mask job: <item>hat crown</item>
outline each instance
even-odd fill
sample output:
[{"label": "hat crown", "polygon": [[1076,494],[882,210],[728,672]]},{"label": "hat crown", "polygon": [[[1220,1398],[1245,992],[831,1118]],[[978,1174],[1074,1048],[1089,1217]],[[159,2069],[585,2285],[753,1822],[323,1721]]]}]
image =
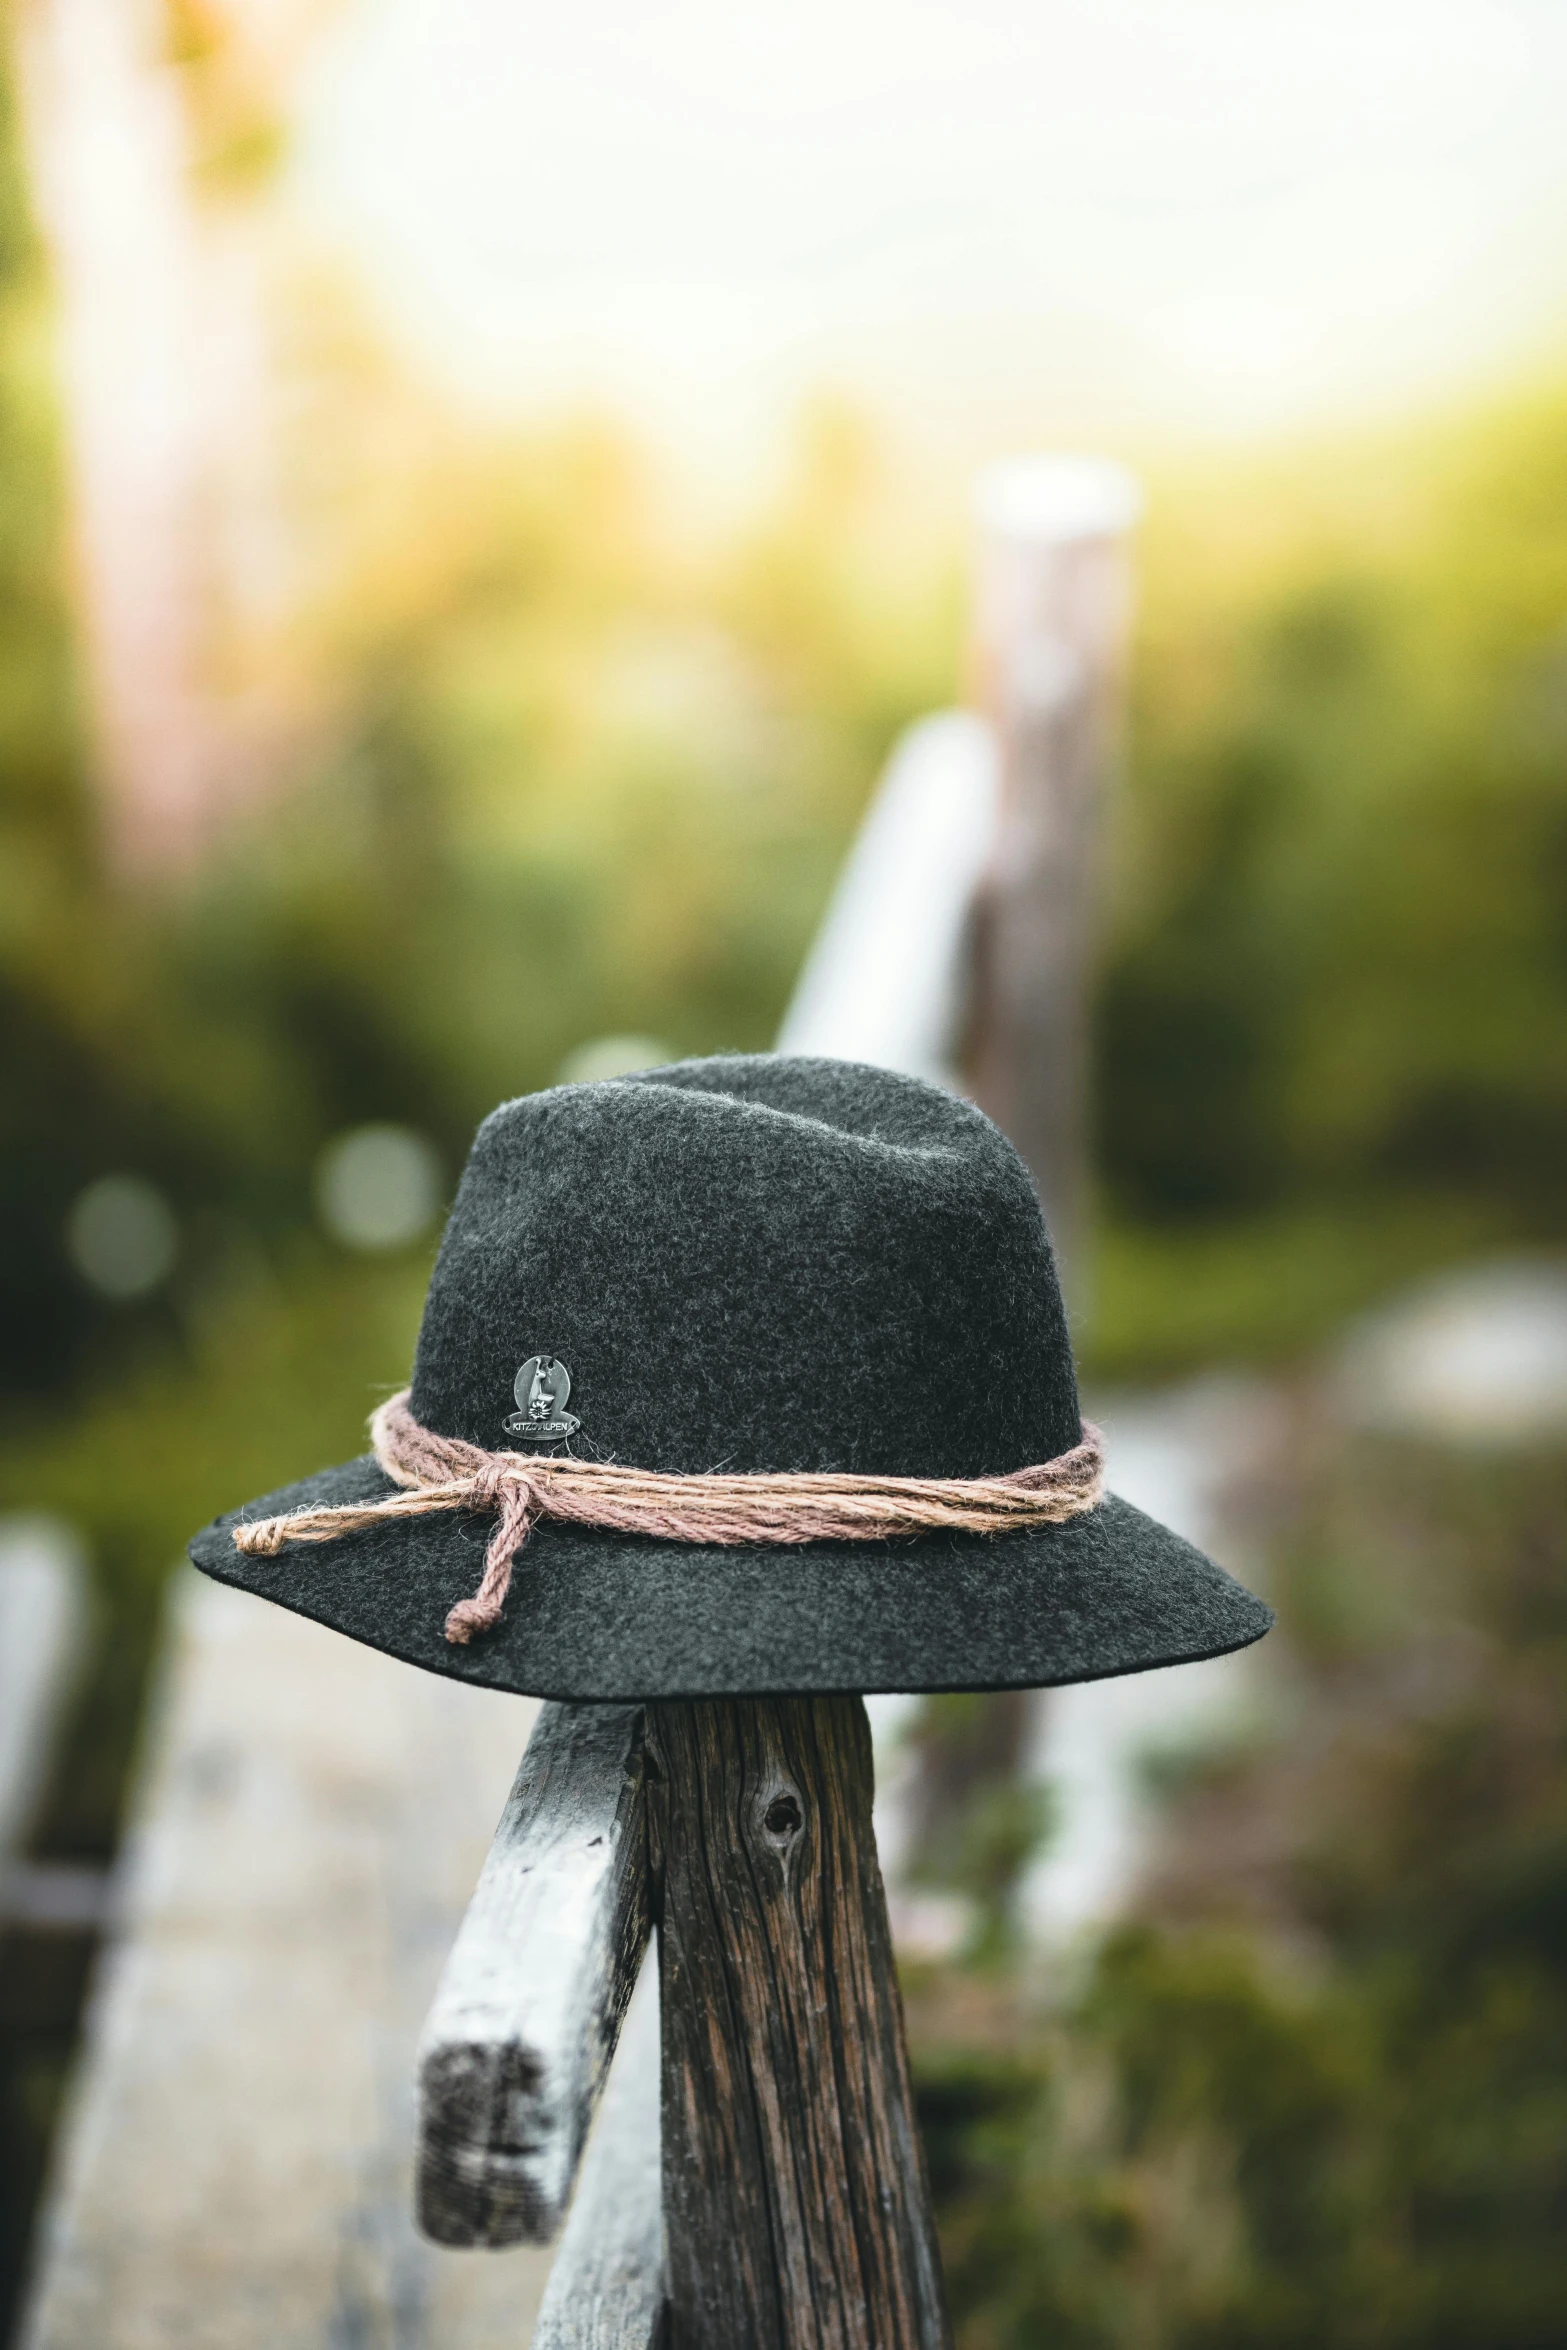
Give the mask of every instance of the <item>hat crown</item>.
[{"label": "hat crown", "polygon": [[1052,1457],[1079,1441],[1080,1422],[1070,1345],[1048,1238],[1031,1180],[1013,1148],[980,1112],[921,1081],[857,1064],[772,1055],[692,1061],[606,1083],[560,1087],[503,1105],[480,1128],[441,1244],[416,1353],[412,1408],[425,1425],[494,1450],[503,1447],[519,1366],[541,1355],[564,1365],[581,1430],[573,1451],[667,1471],[835,1470],[866,1474],[974,1477]]}]

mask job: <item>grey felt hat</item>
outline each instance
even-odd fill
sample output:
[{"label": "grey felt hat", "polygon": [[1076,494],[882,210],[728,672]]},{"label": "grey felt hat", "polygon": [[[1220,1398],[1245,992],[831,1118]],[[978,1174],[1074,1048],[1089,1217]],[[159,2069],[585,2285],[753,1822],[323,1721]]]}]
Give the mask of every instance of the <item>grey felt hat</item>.
[{"label": "grey felt hat", "polygon": [[[436,1262],[415,1357],[411,1408],[422,1426],[494,1451],[515,1443],[520,1414],[564,1432],[574,1454],[666,1471],[831,1470],[910,1477],[981,1478],[1052,1459],[1080,1443],[1081,1421],[1069,1338],[1045,1226],[1029,1176],[1010,1144],[979,1111],[926,1084],[855,1063],[738,1056],[687,1062],[608,1083],[561,1087],[503,1105],[477,1135]],[[1189,1544],[1114,1495],[1070,1522],[1003,1534],[721,1549],[542,1520],[519,1552],[500,1624],[465,1647],[443,1637],[445,1611],[475,1586],[490,1527],[475,1513],[407,1517],[266,1557],[240,1553],[229,1532],[238,1520],[394,1492],[372,1456],[312,1476],[213,1523],[190,1546],[197,1566],[410,1662],[490,1687],[568,1699],[1041,1686],[1109,1676],[1231,1652],[1268,1630],[1271,1612]]]}]

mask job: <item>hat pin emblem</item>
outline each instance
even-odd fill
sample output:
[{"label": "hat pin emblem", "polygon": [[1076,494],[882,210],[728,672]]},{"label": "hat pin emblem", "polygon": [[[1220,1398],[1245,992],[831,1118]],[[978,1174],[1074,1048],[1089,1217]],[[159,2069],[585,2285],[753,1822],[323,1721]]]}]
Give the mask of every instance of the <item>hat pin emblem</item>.
[{"label": "hat pin emblem", "polygon": [[581,1425],[580,1418],[566,1410],[571,1391],[571,1376],[565,1364],[546,1353],[528,1358],[518,1369],[514,1383],[514,1396],[518,1409],[503,1422],[506,1431],[530,1443],[551,1443],[561,1441],[575,1433]]}]

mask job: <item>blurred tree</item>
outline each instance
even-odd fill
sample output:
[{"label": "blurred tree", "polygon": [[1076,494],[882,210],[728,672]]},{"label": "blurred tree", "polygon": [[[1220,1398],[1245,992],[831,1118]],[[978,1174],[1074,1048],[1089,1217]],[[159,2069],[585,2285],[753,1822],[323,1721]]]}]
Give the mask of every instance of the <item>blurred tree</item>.
[{"label": "blurred tree", "polygon": [[12,75],[0,74],[0,663],[0,1030],[7,1073],[0,1111],[0,1382],[9,1388],[62,1372],[89,1317],[85,1302],[61,1298],[58,1227],[87,1166],[100,1171],[89,1135],[117,1120],[117,1090],[78,1032],[74,1003],[92,861],[91,814],[84,787],[65,575],[63,497],[50,372],[46,287],[26,189]]}]

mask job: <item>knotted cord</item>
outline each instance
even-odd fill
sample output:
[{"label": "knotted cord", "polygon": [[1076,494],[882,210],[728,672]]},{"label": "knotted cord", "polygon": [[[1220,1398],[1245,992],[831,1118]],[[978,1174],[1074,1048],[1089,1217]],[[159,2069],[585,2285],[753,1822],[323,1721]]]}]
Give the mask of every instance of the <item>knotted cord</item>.
[{"label": "knotted cord", "polygon": [[1080,1444],[1055,1459],[997,1476],[974,1479],[913,1478],[826,1472],[667,1473],[565,1456],[496,1452],[426,1429],[413,1417],[407,1389],[380,1405],[369,1423],[377,1462],[401,1491],[380,1501],[323,1506],[240,1523],[232,1529],[237,1548],[250,1555],[275,1555],[288,1542],[326,1542],[369,1526],[447,1510],[495,1515],[480,1587],[449,1610],[446,1639],[459,1645],[495,1627],[507,1596],[514,1557],[540,1518],[694,1544],[791,1546],[821,1541],[871,1541],[936,1531],[994,1534],[1066,1521],[1096,1507],[1103,1494],[1103,1448],[1099,1429],[1085,1420]]}]

